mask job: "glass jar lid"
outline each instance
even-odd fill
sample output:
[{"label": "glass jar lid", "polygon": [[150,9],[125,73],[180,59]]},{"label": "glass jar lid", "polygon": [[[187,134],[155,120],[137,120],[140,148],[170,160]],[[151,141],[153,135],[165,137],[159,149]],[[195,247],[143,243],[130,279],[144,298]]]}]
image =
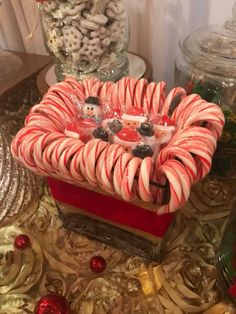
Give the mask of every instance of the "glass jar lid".
[{"label": "glass jar lid", "polygon": [[192,65],[200,70],[206,71],[214,75],[224,76],[230,80],[236,80],[236,1],[233,8],[233,17],[225,22],[224,26],[211,26],[205,27],[194,32],[188,36],[180,43],[180,47],[184,55]]}]

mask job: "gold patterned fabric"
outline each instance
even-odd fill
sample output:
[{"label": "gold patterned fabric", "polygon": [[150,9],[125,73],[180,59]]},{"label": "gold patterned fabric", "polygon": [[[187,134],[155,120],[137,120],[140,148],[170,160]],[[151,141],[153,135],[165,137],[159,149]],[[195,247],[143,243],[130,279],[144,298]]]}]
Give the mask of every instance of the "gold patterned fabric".
[{"label": "gold patterned fabric", "polygon": [[[216,284],[217,269],[214,265],[216,251],[220,243],[229,212],[233,205],[235,192],[227,185],[217,180],[207,179],[194,188],[189,204],[177,215],[175,221],[163,245],[163,259],[160,265],[146,261],[138,257],[131,257],[118,250],[88,239],[62,227],[55,205],[45,185],[39,203],[38,211],[32,210],[32,215],[23,222],[0,228],[0,314],[23,313],[34,313],[35,304],[40,297],[50,293],[63,294],[71,304],[72,313],[90,314],[121,313],[167,313],[200,313],[211,314],[236,313],[232,306],[222,299],[222,291]],[[89,260],[96,255],[100,255],[106,259],[107,266],[103,274],[95,274],[89,268]],[[21,233],[28,235],[32,244],[30,248],[20,251],[14,248],[14,238]]]},{"label": "gold patterned fabric", "polygon": [[[0,314],[11,314],[15,313],[24,314],[34,313],[35,306],[40,297],[52,293],[60,294],[66,297],[70,304],[72,314],[134,314],[173,314],[186,313],[227,314],[236,313],[232,305],[224,299],[223,291],[216,283],[217,271],[215,264],[216,253],[220,244],[230,211],[234,207],[236,191],[236,183],[231,181],[227,182],[208,178],[193,188],[190,200],[186,206],[176,214],[175,220],[163,243],[161,264],[153,263],[134,256],[128,256],[123,252],[87,238],[62,227],[55,204],[48,191],[47,187],[39,180],[35,186],[35,179],[31,175],[25,176],[24,171],[16,176],[12,168],[12,162],[10,157],[8,166],[4,168],[5,175],[19,187],[26,183],[26,178],[31,178],[28,182],[30,186],[28,190],[23,188],[25,197],[16,198],[7,211],[2,205],[0,214],[5,217],[0,226]],[[89,267],[89,260],[96,255],[100,255],[106,259],[108,265],[102,274],[94,274]],[[20,234],[27,234],[32,245],[23,251],[17,250],[14,246],[14,238]],[[15,133],[15,120],[11,119],[5,123],[3,115],[0,120],[6,130],[10,125],[11,133]],[[24,204],[30,195],[33,201]],[[0,189],[0,195],[3,195],[3,189]],[[14,195],[13,190],[9,195]],[[8,183],[3,179],[4,184]]]}]

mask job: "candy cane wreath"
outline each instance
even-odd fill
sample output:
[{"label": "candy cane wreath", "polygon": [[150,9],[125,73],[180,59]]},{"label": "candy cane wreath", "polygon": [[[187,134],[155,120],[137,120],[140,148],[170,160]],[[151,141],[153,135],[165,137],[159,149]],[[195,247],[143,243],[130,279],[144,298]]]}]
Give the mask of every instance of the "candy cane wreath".
[{"label": "candy cane wreath", "polygon": [[[127,201],[136,199],[157,204],[157,213],[163,213],[174,212],[187,201],[190,193],[191,186],[207,175],[211,167],[212,157],[216,147],[216,142],[221,135],[224,124],[224,116],[220,108],[216,105],[205,101],[195,94],[187,96],[184,89],[176,87],[166,96],[164,82],[148,84],[146,80],[142,79],[124,78],[116,83],[107,82],[103,83],[93,78],[78,82],[72,78],[68,78],[49,89],[41,102],[33,107],[25,121],[25,126],[17,135],[12,142],[11,149],[13,155],[16,159],[34,172],[43,176],[57,178],[75,184],[86,181],[94,187],[100,187],[108,193],[119,196]],[[177,97],[181,98],[179,104],[170,116],[176,124],[176,130],[171,140],[161,151],[157,158],[147,157],[142,159],[126,152],[124,148],[117,144],[110,144],[98,139],[92,139],[86,144],[78,139],[68,137],[64,134],[65,122],[73,118],[76,113],[75,101],[82,101],[89,96],[95,96],[109,103],[114,110],[122,109],[125,104],[128,108],[141,106],[145,114],[155,116],[159,114],[168,114],[173,100]],[[164,193],[159,184],[169,186],[169,201],[164,205]]]}]

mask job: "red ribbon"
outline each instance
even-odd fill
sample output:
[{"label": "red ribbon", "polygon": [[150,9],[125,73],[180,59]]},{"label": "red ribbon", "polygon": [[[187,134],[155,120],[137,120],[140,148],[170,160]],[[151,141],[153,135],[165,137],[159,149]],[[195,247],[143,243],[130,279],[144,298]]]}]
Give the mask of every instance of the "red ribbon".
[{"label": "red ribbon", "polygon": [[173,218],[173,214],[167,214],[159,216],[154,212],[134,205],[112,197],[94,192],[90,190],[51,178],[48,178],[48,182],[54,199],[66,204],[79,208],[105,220],[125,226],[159,237],[163,237],[171,224]]}]

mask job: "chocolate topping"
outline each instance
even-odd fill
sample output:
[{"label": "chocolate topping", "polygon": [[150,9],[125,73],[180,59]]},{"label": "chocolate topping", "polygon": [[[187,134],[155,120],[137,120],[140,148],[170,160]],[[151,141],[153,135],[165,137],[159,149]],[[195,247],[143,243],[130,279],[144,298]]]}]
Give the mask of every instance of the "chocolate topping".
[{"label": "chocolate topping", "polygon": [[152,157],[154,152],[153,152],[152,148],[148,145],[144,144],[138,144],[132,151],[132,153],[133,155],[142,159],[144,159],[144,158],[149,156]]},{"label": "chocolate topping", "polygon": [[93,96],[89,96],[85,101],[86,104],[96,105],[100,106],[100,102],[99,98]]},{"label": "chocolate topping", "polygon": [[114,119],[113,121],[109,123],[109,127],[112,132],[116,134],[117,133],[123,128],[123,126],[121,122],[117,119]]},{"label": "chocolate topping", "polygon": [[96,128],[93,132],[94,139],[95,138],[100,139],[104,141],[108,142],[109,138],[109,134],[108,133],[104,128],[100,127]]},{"label": "chocolate topping", "polygon": [[142,123],[140,127],[137,129],[140,134],[144,136],[150,137],[154,135],[154,128],[152,123],[148,122],[143,122],[145,123]]}]

